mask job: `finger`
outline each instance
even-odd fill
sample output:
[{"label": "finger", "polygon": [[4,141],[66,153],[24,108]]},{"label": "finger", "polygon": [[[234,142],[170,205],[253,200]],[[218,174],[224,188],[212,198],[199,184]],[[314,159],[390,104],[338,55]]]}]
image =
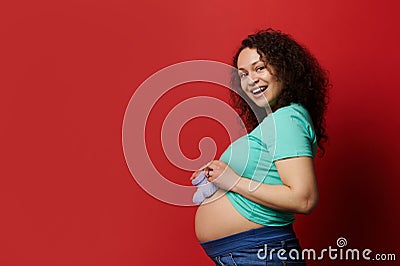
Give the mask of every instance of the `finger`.
[{"label": "finger", "polygon": [[213,169],[209,169],[207,175],[208,173],[209,178],[210,177],[214,174]]},{"label": "finger", "polygon": [[216,171],[221,169],[221,167],[217,165],[211,165],[207,168],[211,170],[209,171]]},{"label": "finger", "polygon": [[195,171],[190,178],[190,180],[192,180],[198,176],[201,171],[197,170],[199,171]]},{"label": "finger", "polygon": [[217,180],[219,178],[218,174],[215,173],[209,177],[208,180],[209,182],[213,182]]},{"label": "finger", "polygon": [[210,174],[210,168],[209,170],[208,168],[204,170],[204,175],[207,177],[205,178],[209,178]]},{"label": "finger", "polygon": [[216,169],[220,169],[225,167],[227,165],[223,162],[218,160],[213,163],[216,165]]},{"label": "finger", "polygon": [[210,164],[206,167],[206,171],[208,169],[214,170],[212,169],[216,169],[218,165],[217,166],[216,161],[214,161],[210,162]]}]

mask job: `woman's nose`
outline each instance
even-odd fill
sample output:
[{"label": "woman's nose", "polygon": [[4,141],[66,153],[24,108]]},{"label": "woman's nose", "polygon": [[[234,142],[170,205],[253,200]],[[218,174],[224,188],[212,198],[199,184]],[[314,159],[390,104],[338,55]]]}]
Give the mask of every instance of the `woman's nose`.
[{"label": "woman's nose", "polygon": [[250,86],[254,86],[258,83],[259,79],[258,74],[253,72],[253,73],[250,74],[248,80],[248,85]]}]

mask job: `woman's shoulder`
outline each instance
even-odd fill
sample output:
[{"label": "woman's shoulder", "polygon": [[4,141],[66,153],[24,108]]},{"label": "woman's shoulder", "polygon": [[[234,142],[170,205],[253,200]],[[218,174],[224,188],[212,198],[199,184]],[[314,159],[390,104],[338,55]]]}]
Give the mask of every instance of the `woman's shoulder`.
[{"label": "woman's shoulder", "polygon": [[298,103],[291,103],[290,105],[282,107],[273,112],[271,118],[280,120],[284,120],[288,119],[293,120],[291,119],[300,120],[306,122],[311,123],[311,119],[307,109],[300,104]]},{"label": "woman's shoulder", "polygon": [[281,118],[295,116],[301,115],[300,116],[310,117],[308,111],[301,104],[297,103],[291,103],[290,105],[284,106],[279,108],[265,117],[262,122],[278,118]]},{"label": "woman's shoulder", "polygon": [[288,105],[281,107],[271,114],[276,115],[281,115],[296,114],[296,113],[303,114],[307,114],[308,116],[308,112],[303,105],[302,105],[298,103],[292,103]]},{"label": "woman's shoulder", "polygon": [[293,128],[296,125],[301,125],[301,127],[309,128],[313,129],[312,122],[310,116],[308,112],[301,104],[295,103],[291,103],[290,105],[282,107],[276,110],[272,113],[267,116],[259,125],[261,130],[266,131],[271,130],[272,127],[276,130],[280,129],[285,130],[289,128]]}]

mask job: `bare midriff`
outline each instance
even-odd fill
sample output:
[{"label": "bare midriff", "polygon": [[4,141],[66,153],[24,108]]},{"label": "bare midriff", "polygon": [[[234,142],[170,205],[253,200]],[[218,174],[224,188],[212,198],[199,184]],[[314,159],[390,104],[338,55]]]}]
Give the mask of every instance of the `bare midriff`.
[{"label": "bare midriff", "polygon": [[239,213],[231,204],[224,191],[218,190],[214,195],[201,204],[197,210],[195,220],[195,229],[197,238],[200,242],[204,242],[213,240],[245,231],[252,229],[263,227],[264,226],[248,220]]}]

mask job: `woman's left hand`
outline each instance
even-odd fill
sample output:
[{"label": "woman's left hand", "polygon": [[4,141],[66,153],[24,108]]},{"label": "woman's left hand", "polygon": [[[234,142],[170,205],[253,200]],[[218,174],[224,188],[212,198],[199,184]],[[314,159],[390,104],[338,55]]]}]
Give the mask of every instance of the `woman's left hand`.
[{"label": "woman's left hand", "polygon": [[215,161],[210,162],[204,169],[206,177],[207,177],[208,181],[213,183],[220,188],[226,190],[231,190],[237,183],[239,181],[241,177],[232,170],[225,162],[217,160],[213,160]]}]

